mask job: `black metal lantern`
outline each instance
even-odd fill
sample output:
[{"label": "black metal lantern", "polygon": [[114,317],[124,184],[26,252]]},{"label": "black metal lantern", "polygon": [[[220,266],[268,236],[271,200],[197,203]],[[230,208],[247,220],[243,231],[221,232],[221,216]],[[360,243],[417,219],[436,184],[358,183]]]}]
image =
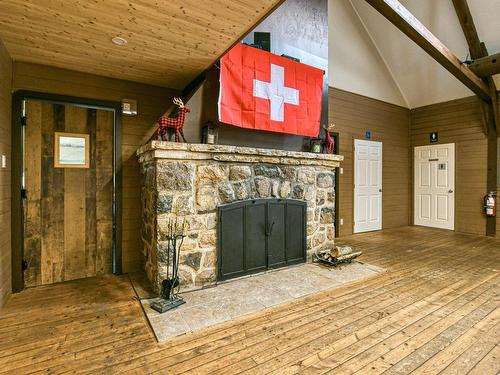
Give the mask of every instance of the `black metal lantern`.
[{"label": "black metal lantern", "polygon": [[313,153],[322,153],[323,151],[323,140],[320,138],[313,138],[310,140],[310,144],[309,151]]},{"label": "black metal lantern", "polygon": [[207,144],[218,144],[218,126],[215,122],[210,121],[206,123],[202,130],[202,143]]}]

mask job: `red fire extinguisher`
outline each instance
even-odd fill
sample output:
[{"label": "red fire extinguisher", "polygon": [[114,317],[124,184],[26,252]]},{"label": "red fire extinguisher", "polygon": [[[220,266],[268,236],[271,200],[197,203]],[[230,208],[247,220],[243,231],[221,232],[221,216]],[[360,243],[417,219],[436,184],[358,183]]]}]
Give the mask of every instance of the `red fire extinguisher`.
[{"label": "red fire extinguisher", "polygon": [[489,192],[484,198],[484,205],[486,216],[493,217],[497,216],[496,215],[496,193],[494,192]]}]

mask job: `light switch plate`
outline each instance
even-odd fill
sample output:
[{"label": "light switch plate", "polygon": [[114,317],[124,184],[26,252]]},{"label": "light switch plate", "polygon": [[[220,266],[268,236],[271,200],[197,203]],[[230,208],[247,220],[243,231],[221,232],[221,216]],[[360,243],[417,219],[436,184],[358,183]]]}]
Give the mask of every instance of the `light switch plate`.
[{"label": "light switch plate", "polygon": [[1,155],[1,166],[3,169],[7,168],[7,160],[6,155]]},{"label": "light switch plate", "polygon": [[340,221],[340,225],[343,225],[343,218],[341,218]]},{"label": "light switch plate", "polygon": [[340,171],[341,176],[343,173],[343,169],[341,166]]}]

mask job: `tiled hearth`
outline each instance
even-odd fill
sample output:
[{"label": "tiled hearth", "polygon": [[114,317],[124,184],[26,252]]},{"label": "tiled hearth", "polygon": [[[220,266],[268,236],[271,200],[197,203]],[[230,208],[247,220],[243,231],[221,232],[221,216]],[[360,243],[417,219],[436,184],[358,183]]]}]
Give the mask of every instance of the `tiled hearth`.
[{"label": "tiled hearth", "polygon": [[143,307],[158,340],[164,341],[175,336],[204,329],[231,320],[237,319],[246,315],[258,312],[276,305],[289,302],[299,298],[343,285],[343,284],[373,276],[383,271],[381,268],[358,262],[353,263],[337,269],[330,269],[314,264],[304,264],[264,273],[222,283],[217,286],[181,294],[187,303],[173,310],[160,314],[150,308],[150,304],[155,299],[142,300]]}]

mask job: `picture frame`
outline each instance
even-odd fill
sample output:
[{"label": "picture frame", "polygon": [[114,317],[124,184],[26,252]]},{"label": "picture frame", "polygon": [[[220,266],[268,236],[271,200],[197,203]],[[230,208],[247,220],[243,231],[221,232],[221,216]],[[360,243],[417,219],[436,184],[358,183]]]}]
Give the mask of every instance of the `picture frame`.
[{"label": "picture frame", "polygon": [[54,151],[54,168],[73,168],[88,169],[90,166],[89,154],[90,156],[90,138],[89,134],[55,132]]}]

